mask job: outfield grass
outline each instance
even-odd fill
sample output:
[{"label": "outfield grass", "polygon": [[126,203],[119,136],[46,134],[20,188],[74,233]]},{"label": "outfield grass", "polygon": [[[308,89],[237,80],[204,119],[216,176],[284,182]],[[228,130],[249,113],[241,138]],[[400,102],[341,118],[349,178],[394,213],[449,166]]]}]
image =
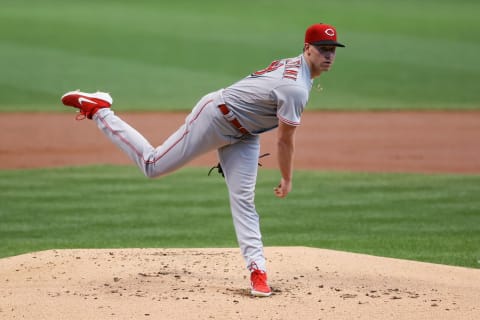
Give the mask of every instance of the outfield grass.
[{"label": "outfield grass", "polygon": [[[36,170],[0,171],[0,256],[8,256],[32,251],[56,248],[186,247],[237,247],[229,210],[226,187],[221,176],[207,176],[207,170],[188,168],[161,179],[147,180],[133,167],[94,166],[88,167]],[[257,208],[261,215],[265,246],[309,246],[478,268],[480,259],[480,199],[480,176],[445,175],[334,173],[296,171],[294,191],[287,199],[275,199],[272,190],[279,178],[277,171],[261,169],[257,190]]]},{"label": "outfield grass", "polygon": [[374,0],[357,1],[261,0],[233,1],[206,0],[202,1],[187,0],[183,1],[55,0],[32,1],[20,0],[2,0],[0,15],[0,111],[60,111],[59,97],[66,91],[79,88],[88,91],[100,89],[111,92],[115,100],[115,107],[120,110],[189,110],[203,94],[228,85],[253,71],[264,67],[273,59],[298,55],[302,50],[304,29],[310,24],[321,21],[336,24],[340,39],[348,48],[338,50],[337,62],[332,71],[321,78],[323,93],[312,92],[309,109],[480,109],[480,94],[477,87],[480,82],[480,23],[478,17],[479,1],[411,0],[402,1]]}]

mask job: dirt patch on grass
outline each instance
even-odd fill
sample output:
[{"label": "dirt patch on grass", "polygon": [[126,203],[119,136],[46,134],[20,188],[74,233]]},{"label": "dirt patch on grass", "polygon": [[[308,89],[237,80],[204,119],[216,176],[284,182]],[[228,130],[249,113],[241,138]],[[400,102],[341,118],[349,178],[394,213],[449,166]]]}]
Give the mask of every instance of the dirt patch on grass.
[{"label": "dirt patch on grass", "polygon": [[[297,169],[345,170],[352,171],[387,172],[421,172],[480,173],[480,149],[477,144],[480,139],[480,111],[470,112],[305,112],[297,136],[295,163]],[[74,112],[53,114],[37,113],[3,113],[0,117],[0,126],[2,130],[0,137],[0,169],[33,168],[93,164],[130,164],[129,159],[106,138],[96,127],[93,121],[74,121]],[[121,117],[133,125],[154,145],[160,145],[184,120],[186,113],[119,113]],[[270,152],[273,156],[261,160],[264,166],[271,168],[276,167],[275,131],[262,135],[262,152]],[[211,166],[217,163],[216,153],[212,152],[190,163],[196,166]]]}]

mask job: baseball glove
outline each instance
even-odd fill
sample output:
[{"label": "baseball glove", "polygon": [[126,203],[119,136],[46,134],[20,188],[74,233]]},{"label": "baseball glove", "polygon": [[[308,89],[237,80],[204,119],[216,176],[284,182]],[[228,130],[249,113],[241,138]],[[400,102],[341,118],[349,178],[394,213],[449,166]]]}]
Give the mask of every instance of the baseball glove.
[{"label": "baseball glove", "polygon": [[[218,173],[222,175],[223,178],[224,176],[225,178],[223,169],[220,163],[219,163],[215,166],[214,166],[209,170],[208,175],[209,177],[211,173],[214,169],[217,169]],[[259,155],[259,159],[270,155],[270,153],[266,153],[260,156]],[[261,168],[262,165],[259,161],[258,164]]]}]

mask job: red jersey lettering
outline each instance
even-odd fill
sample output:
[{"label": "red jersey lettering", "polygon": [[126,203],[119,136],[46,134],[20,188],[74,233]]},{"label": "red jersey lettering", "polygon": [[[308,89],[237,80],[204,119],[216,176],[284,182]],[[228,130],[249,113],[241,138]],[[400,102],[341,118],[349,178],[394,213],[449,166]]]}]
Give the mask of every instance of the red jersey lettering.
[{"label": "red jersey lettering", "polygon": [[276,70],[282,66],[283,66],[283,63],[279,60],[275,60],[277,61],[274,61],[266,68],[253,73],[252,76],[259,76]]},{"label": "red jersey lettering", "polygon": [[283,78],[289,78],[287,79],[297,80],[298,73],[301,66],[301,59],[290,59],[286,61],[284,73],[283,74]]}]

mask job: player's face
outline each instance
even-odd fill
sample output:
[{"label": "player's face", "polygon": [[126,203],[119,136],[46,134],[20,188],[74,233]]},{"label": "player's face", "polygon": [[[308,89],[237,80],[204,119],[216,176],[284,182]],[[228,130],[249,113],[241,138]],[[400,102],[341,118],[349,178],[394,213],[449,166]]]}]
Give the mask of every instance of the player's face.
[{"label": "player's face", "polygon": [[336,46],[315,46],[314,47],[323,61],[322,60],[321,65],[329,69],[333,63],[335,59]]},{"label": "player's face", "polygon": [[312,75],[317,76],[324,71],[329,71],[334,62],[335,58],[336,46],[315,46],[310,44],[306,44],[305,51],[310,62],[312,70]]}]

